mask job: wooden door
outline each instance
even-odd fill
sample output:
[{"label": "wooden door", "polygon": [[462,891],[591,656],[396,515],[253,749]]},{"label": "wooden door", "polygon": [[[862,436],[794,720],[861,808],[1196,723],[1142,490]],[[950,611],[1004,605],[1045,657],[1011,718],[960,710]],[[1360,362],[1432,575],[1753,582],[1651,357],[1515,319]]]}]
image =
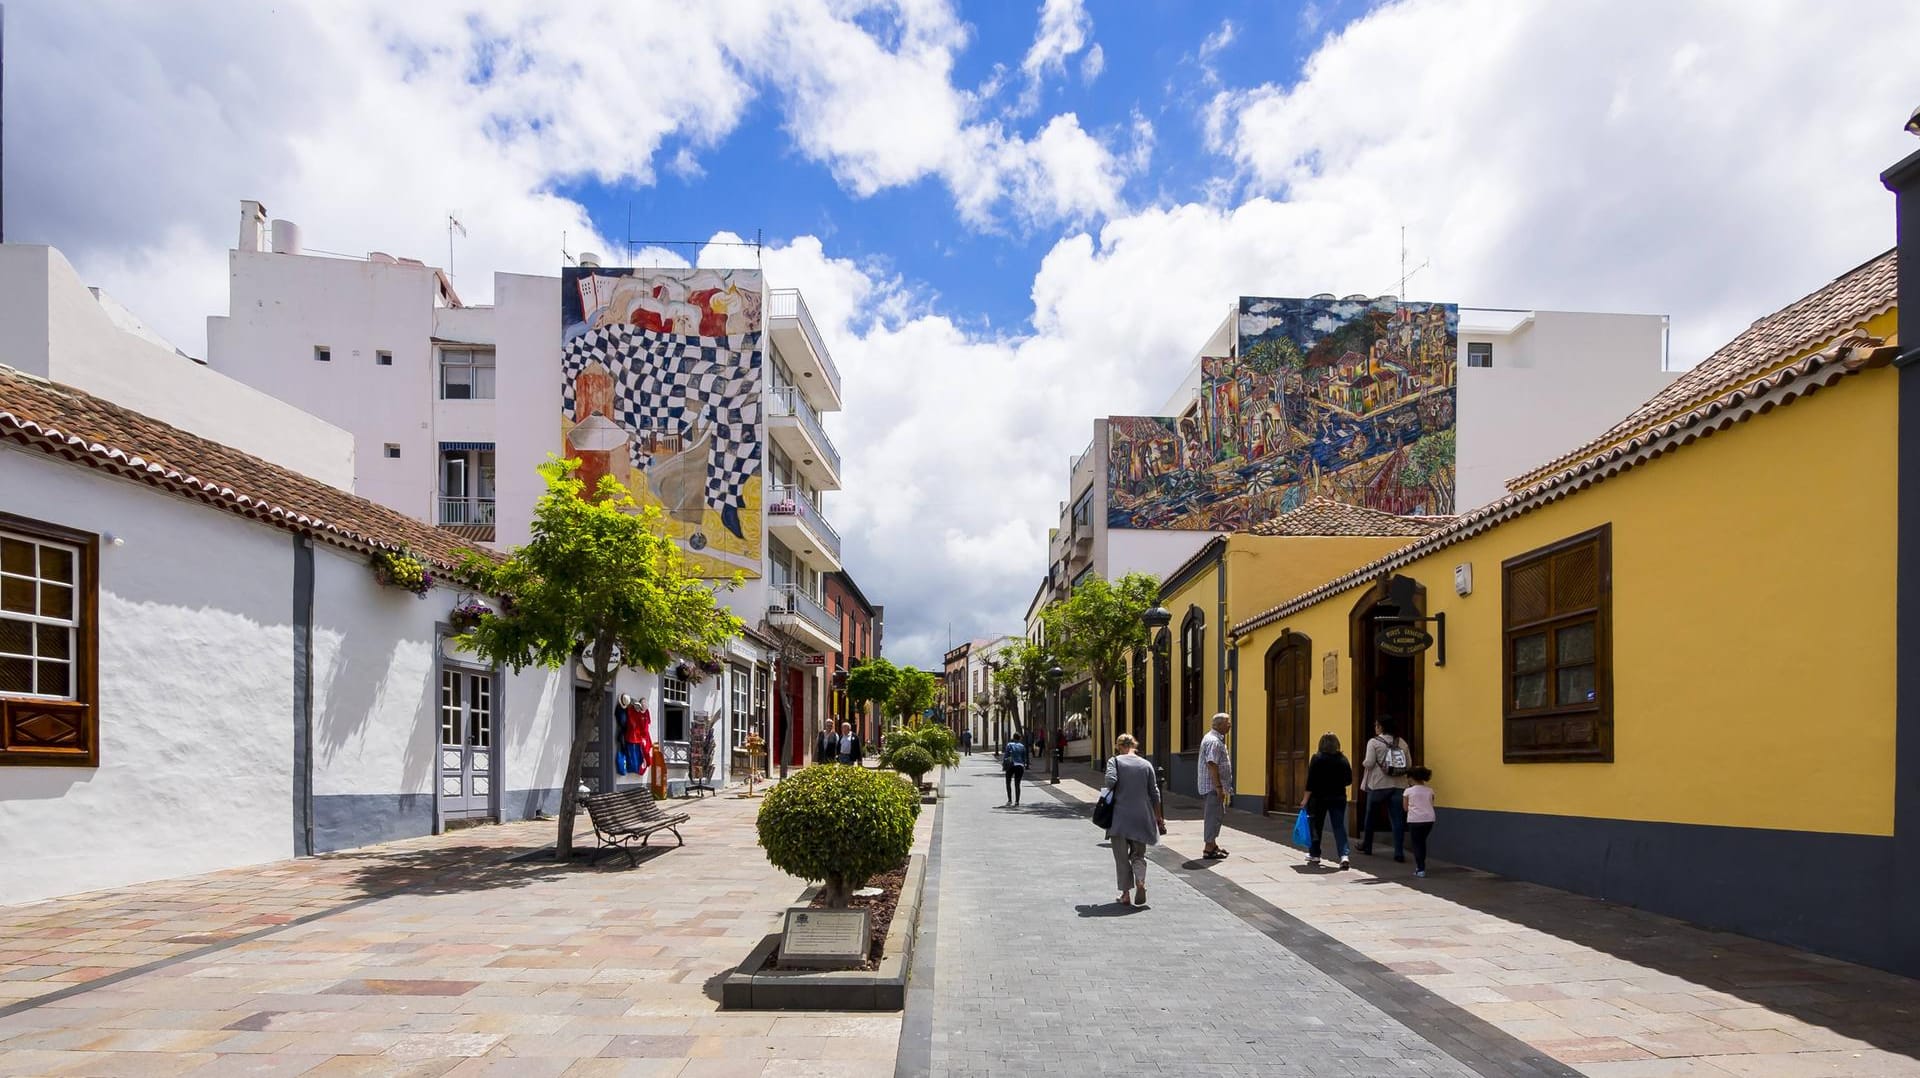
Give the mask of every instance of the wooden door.
[{"label": "wooden door", "polygon": [[1269,655],[1267,672],[1269,736],[1268,810],[1290,813],[1298,808],[1304,796],[1310,731],[1310,647],[1303,641],[1289,643]]},{"label": "wooden door", "polygon": [[493,749],[492,745],[493,685],[490,675],[454,669],[443,669],[441,686],[440,805],[443,820],[483,819],[492,817]]}]

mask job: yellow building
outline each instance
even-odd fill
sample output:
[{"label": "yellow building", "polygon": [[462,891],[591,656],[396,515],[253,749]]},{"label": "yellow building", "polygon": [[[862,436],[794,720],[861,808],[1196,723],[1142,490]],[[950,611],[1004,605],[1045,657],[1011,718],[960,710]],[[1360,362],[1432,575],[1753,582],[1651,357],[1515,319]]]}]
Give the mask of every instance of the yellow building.
[{"label": "yellow building", "polygon": [[[1514,482],[1512,494],[1345,572],[1337,568],[1229,629],[1240,675],[1241,759],[1264,758],[1267,767],[1241,767],[1240,792],[1266,794],[1290,780],[1322,732],[1337,734],[1353,758],[1380,716],[1395,719],[1437,791],[1436,857],[1866,961],[1886,963],[1887,886],[1894,873],[1897,519],[1896,255],[1889,251],[1750,328],[1592,443]],[[1432,635],[1431,647],[1399,656],[1381,649],[1383,632],[1419,641],[1408,625]],[[1284,732],[1255,746],[1262,724]]]}]

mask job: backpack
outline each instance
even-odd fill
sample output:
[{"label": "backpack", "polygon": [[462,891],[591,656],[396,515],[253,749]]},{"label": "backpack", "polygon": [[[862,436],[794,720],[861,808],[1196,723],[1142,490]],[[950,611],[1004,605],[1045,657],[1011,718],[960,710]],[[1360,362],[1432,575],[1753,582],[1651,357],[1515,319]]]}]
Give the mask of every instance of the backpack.
[{"label": "backpack", "polygon": [[1396,739],[1389,741],[1385,739],[1377,739],[1385,748],[1378,760],[1383,771],[1390,777],[1402,777],[1408,775],[1411,765],[1403,742]]}]

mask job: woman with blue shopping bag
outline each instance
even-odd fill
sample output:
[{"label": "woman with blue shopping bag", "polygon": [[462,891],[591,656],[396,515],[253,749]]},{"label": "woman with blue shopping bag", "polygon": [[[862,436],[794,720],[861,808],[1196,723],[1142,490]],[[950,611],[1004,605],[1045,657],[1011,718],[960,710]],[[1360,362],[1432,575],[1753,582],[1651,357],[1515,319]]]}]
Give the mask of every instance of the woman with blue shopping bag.
[{"label": "woman with blue shopping bag", "polygon": [[1317,866],[1321,863],[1322,831],[1325,822],[1331,822],[1340,869],[1350,866],[1347,826],[1347,788],[1353,780],[1353,767],[1341,750],[1339,739],[1333,733],[1325,733],[1320,739],[1317,752],[1309,762],[1306,784],[1307,791],[1295,829],[1295,843],[1309,848],[1308,866]]}]

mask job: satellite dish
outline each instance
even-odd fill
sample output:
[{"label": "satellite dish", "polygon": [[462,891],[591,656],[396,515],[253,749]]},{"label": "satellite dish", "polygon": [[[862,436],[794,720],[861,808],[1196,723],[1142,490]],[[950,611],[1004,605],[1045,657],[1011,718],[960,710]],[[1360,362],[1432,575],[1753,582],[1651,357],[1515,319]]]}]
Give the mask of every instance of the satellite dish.
[{"label": "satellite dish", "polygon": [[1370,298],[1364,294],[1350,294],[1341,298],[1345,301],[1366,301]]},{"label": "satellite dish", "polygon": [[1323,292],[1315,295],[1309,298],[1316,300],[1335,300],[1336,296],[1332,293],[1328,292]]}]

